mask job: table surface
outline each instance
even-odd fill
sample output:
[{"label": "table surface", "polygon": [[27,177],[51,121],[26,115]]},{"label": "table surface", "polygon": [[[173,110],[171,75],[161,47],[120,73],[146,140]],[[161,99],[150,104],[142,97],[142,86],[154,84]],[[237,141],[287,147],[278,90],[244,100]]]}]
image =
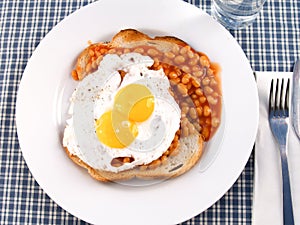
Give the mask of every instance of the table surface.
[{"label": "table surface", "polygon": [[[39,186],[32,176],[23,158],[19,147],[15,121],[15,105],[18,87],[25,67],[34,50],[45,35],[59,22],[72,12],[94,1],[92,0],[50,0],[46,1],[22,0],[0,0],[0,7],[0,124],[0,224],[87,224],[67,212],[50,199]],[[294,63],[300,56],[300,0],[267,0],[260,15],[253,25],[244,29],[236,31],[230,31],[239,43],[246,54],[254,71],[291,71]],[[206,211],[182,224],[251,224],[254,168],[253,152],[248,163],[238,179],[229,191],[217,202]],[[188,0],[189,4],[193,4],[210,14],[211,0]]]}]

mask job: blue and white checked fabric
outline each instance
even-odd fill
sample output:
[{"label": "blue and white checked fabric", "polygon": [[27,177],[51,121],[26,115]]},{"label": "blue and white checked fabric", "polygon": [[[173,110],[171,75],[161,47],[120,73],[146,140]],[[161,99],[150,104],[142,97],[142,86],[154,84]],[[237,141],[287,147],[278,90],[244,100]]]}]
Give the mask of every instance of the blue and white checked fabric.
[{"label": "blue and white checked fabric", "polygon": [[[18,86],[27,62],[34,50],[41,40],[57,23],[76,10],[94,0],[42,0],[38,1],[32,0],[0,0],[0,7],[0,224],[88,224],[65,211],[47,196],[35,181],[26,165],[19,148],[15,122],[15,105]],[[231,32],[240,44],[248,57],[253,69],[257,71],[290,71],[295,60],[300,57],[300,16],[300,1],[296,0],[283,1],[279,0],[267,0],[262,12],[257,21],[251,26],[242,30]],[[217,203],[201,214],[182,224],[251,224],[251,218],[254,164],[252,155],[240,177],[233,186]],[[210,13],[211,0],[188,0],[188,2]]]}]

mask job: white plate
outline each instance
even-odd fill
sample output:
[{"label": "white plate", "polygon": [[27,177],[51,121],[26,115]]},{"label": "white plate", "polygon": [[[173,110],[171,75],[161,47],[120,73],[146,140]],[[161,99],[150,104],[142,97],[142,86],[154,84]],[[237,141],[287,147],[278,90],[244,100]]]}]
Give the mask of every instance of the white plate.
[{"label": "white plate", "polygon": [[[88,222],[95,224],[120,224],[126,222],[132,224],[175,224],[189,219],[204,211],[224,195],[240,175],[250,155],[255,138],[258,121],[258,102],[257,91],[251,68],[241,48],[228,31],[199,9],[180,0],[153,0],[149,1],[133,0],[101,0],[80,9],[59,23],[41,42],[33,54],[24,72],[18,93],[16,117],[18,136],[23,155],[30,170],[38,183],[50,197],[62,207],[74,215]],[[227,117],[223,121],[222,140],[215,138],[207,150],[215,151],[220,150],[211,165],[202,172],[200,168],[201,162],[189,172],[178,178],[154,185],[143,187],[130,187],[118,184],[104,184],[94,180],[82,169],[77,166],[68,158],[63,150],[61,143],[67,100],[74,86],[70,73],[78,53],[87,45],[88,40],[95,41],[110,40],[113,34],[124,28],[134,28],[152,35],[171,35],[176,36],[191,44],[194,48],[207,54],[211,60],[220,64],[222,68],[222,77],[224,108]]]}]

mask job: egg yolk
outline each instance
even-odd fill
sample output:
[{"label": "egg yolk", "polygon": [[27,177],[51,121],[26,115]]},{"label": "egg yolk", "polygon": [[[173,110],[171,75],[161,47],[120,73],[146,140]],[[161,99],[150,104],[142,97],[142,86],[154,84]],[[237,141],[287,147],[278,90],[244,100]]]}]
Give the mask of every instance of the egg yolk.
[{"label": "egg yolk", "polygon": [[154,97],[150,91],[146,86],[139,84],[130,84],[120,90],[117,94],[115,98],[114,104],[114,108],[118,111],[124,114],[128,114],[129,120],[137,122],[141,122],[145,121],[150,117],[153,112],[154,108]]},{"label": "egg yolk", "polygon": [[99,140],[104,144],[110,147],[115,148],[123,148],[131,144],[134,140],[138,134],[137,123],[145,121],[150,117],[154,110],[154,97],[150,91],[146,86],[139,84],[130,84],[118,91],[116,95],[114,100],[113,109],[103,114],[96,122],[96,133]]},{"label": "egg yolk", "polygon": [[115,148],[123,148],[127,146],[135,139],[138,134],[138,131],[136,123],[126,120],[126,117],[122,116],[121,114],[113,117],[113,111],[108,111],[103,114],[96,122],[96,133],[99,140],[104,144],[110,147]]}]

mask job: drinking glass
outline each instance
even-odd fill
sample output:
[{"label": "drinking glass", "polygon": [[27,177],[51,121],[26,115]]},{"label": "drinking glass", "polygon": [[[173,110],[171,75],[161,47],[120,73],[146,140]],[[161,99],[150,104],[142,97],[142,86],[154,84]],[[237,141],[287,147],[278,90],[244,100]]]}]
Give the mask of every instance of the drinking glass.
[{"label": "drinking glass", "polygon": [[212,0],[212,16],[218,20],[223,26],[229,29],[239,29],[247,26],[253,23],[253,22],[257,17],[263,6],[266,0]]}]

